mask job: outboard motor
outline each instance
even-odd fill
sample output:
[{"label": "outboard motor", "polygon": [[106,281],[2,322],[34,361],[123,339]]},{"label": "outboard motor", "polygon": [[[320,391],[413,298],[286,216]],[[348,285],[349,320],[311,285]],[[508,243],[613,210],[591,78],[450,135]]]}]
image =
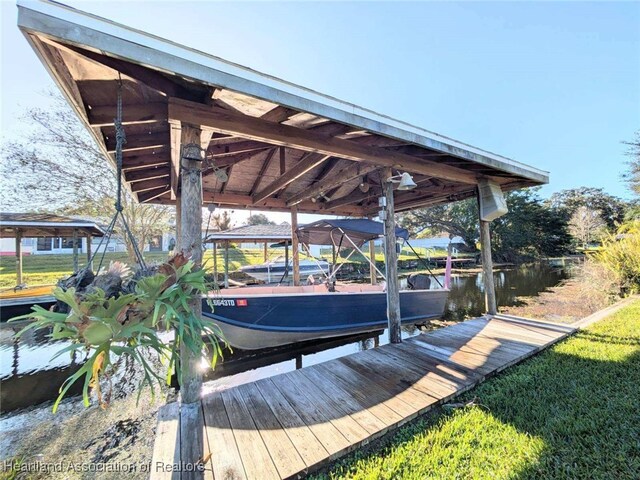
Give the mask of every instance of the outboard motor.
[{"label": "outboard motor", "polygon": [[414,274],[410,274],[407,280],[407,285],[410,290],[429,290],[431,283],[431,278],[429,275],[416,273]]}]

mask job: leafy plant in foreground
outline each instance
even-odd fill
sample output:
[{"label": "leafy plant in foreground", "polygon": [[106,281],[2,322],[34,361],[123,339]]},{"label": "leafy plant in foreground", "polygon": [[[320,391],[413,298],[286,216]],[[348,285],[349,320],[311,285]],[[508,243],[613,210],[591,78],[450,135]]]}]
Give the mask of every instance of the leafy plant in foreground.
[{"label": "leafy plant in foreground", "polygon": [[[115,297],[107,297],[103,289],[97,288],[80,293],[74,287],[67,290],[57,287],[53,292],[56,299],[69,306],[69,313],[49,311],[39,306],[32,307],[33,312],[10,320],[35,319],[15,336],[20,336],[30,330],[52,328],[51,339],[66,340],[72,343],[58,352],[54,357],[83,350],[89,354],[81,368],[66,380],[62,386],[53,408],[55,413],[61,400],[76,381],[83,379],[83,398],[85,406],[89,406],[89,389],[94,388],[101,405],[105,406],[100,389],[100,379],[104,376],[108,377],[107,368],[116,369],[116,358],[128,355],[142,368],[143,376],[139,389],[139,396],[144,386],[149,386],[154,395],[154,383],[168,382],[174,370],[181,381],[180,350],[182,344],[197,356],[211,349],[213,369],[221,353],[222,332],[216,325],[194,313],[188,302],[193,298],[199,298],[210,291],[212,286],[206,282],[204,269],[198,268],[182,254],[178,254],[168,262],[159,266],[155,274],[138,279],[126,287],[130,293],[121,292]],[[154,353],[169,365],[167,375],[164,379],[145,357],[145,353]],[[157,334],[162,330],[175,332],[175,341],[163,342]]]}]

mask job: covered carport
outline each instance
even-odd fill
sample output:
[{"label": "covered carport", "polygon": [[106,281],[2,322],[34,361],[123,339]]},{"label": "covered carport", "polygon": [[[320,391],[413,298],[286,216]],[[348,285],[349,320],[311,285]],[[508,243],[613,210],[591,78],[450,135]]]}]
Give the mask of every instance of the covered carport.
[{"label": "covered carport", "polygon": [[[177,205],[179,248],[192,252],[198,262],[202,254],[202,206],[210,204],[225,208],[291,212],[291,229],[296,230],[298,212],[369,218],[378,215],[385,219],[385,253],[388,280],[387,297],[391,341],[401,342],[394,225],[394,213],[478,196],[479,184],[503,191],[548,183],[548,173],[481,149],[187,47],[51,2],[19,3],[19,27],[109,161],[115,164],[117,97],[122,96],[122,117],[127,139],[122,156],[123,179],[139,202]],[[184,374],[181,392],[183,407],[181,428],[191,432],[191,441],[181,444],[183,461],[201,458],[201,429],[191,428],[200,411],[201,375],[197,367],[200,358],[184,358],[190,369]],[[496,314],[488,219],[480,218],[480,232],[488,313]],[[394,190],[399,174],[410,173],[416,188],[408,190]],[[297,245],[293,245],[294,283],[299,283]],[[191,302],[196,311],[202,307],[198,298]]]},{"label": "covered carport", "polygon": [[101,237],[105,234],[103,228],[93,221],[50,214],[28,213],[16,213],[0,212],[0,238],[15,238],[15,246],[17,286],[23,285],[23,265],[22,238],[31,238],[68,237],[73,239],[73,271],[77,273],[79,266],[79,242],[81,237],[86,237],[87,253],[87,263],[91,258],[91,243],[93,237]]}]

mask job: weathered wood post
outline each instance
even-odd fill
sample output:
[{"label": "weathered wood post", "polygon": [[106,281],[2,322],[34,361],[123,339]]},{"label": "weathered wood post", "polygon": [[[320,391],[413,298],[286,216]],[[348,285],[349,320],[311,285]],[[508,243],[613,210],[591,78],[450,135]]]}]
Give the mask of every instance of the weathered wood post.
[{"label": "weathered wood post", "polygon": [[23,282],[23,269],[22,246],[22,232],[19,228],[16,232],[15,242],[16,266],[16,270],[17,280],[16,285],[21,285]]},{"label": "weathered wood post", "polygon": [[369,267],[370,279],[371,285],[376,285],[377,281],[377,273],[374,267],[375,263],[375,244],[372,239],[369,243],[369,249],[370,263]]},{"label": "weathered wood post", "polygon": [[225,288],[229,288],[229,241],[225,241],[224,254],[224,284]]},{"label": "weathered wood post", "polygon": [[299,253],[299,245],[298,238],[296,234],[296,231],[298,227],[297,212],[297,207],[295,206],[291,208],[291,219],[292,241],[293,281],[293,285],[296,286],[300,285]]},{"label": "weathered wood post", "polygon": [[387,285],[386,289],[387,307],[387,312],[390,343],[401,343],[401,322],[399,292],[399,288],[397,270],[397,260],[394,210],[393,183],[388,180],[392,175],[391,169],[385,169],[383,174],[384,196],[386,204],[384,222],[384,240],[385,268]]},{"label": "weathered wood post", "polygon": [[497,306],[493,273],[493,267],[491,250],[490,229],[490,222],[486,221],[480,219],[480,233],[481,253],[483,272],[483,281],[485,289],[485,298],[486,310],[488,314],[493,315],[497,314]]},{"label": "weathered wood post", "polygon": [[181,195],[177,194],[175,201],[175,213],[176,217],[175,230],[175,252],[181,252],[182,248],[181,247],[181,238],[182,234],[181,225],[182,206]]},{"label": "weathered wood post", "polygon": [[[190,254],[196,268],[200,268],[202,261],[202,175],[201,170],[202,162],[191,158],[184,158],[184,147],[193,144],[200,145],[201,129],[182,123],[181,136],[181,148],[180,160],[181,164],[179,201],[180,209],[180,246],[182,251]],[[180,350],[181,374],[180,394],[181,398],[180,417],[181,438],[187,440],[180,442],[182,464],[190,464],[192,468],[203,456],[203,427],[201,401],[202,372],[199,367],[202,359],[200,352],[193,352],[182,343]],[[197,296],[188,301],[194,315],[198,316],[202,315],[202,299]],[[195,471],[182,471],[182,478],[194,479],[202,477],[202,473]]]},{"label": "weathered wood post", "polygon": [[[202,257],[202,235],[201,231],[202,219],[202,188],[201,165],[200,161],[181,158],[181,189],[179,193],[180,215],[180,226],[181,230],[180,241],[181,250],[190,254],[197,268],[201,267]],[[183,403],[190,403],[199,402],[202,379],[198,366],[201,360],[200,355],[195,355],[185,347],[180,350],[183,369],[183,375],[181,387],[181,395]],[[200,129],[183,123],[181,133],[181,142],[183,147],[190,144],[200,144]],[[202,306],[200,298],[194,298],[188,303],[195,315],[201,315]]]},{"label": "weathered wood post", "polygon": [[268,244],[266,241],[264,244],[264,249],[263,254],[264,262],[267,262],[268,258]]},{"label": "weathered wood post", "polygon": [[213,271],[216,284],[217,286],[218,282],[218,275],[217,254],[217,242],[213,241],[212,253],[213,257]]},{"label": "weathered wood post", "polygon": [[73,269],[74,273],[77,273],[79,269],[78,240],[78,231],[77,229],[73,229],[73,234],[72,238],[73,244]]},{"label": "weathered wood post", "polygon": [[93,270],[93,264],[91,259],[92,255],[92,235],[88,234],[86,237],[86,245],[87,267],[91,270]]},{"label": "weathered wood post", "polygon": [[285,275],[290,278],[289,275],[290,275],[289,268],[289,244],[288,240],[285,240]]}]

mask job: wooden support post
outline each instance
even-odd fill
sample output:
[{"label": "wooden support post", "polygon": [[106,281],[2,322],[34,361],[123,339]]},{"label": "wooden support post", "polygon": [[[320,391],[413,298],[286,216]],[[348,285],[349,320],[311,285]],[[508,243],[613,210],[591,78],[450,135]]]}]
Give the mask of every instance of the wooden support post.
[{"label": "wooden support post", "polygon": [[289,244],[288,240],[285,240],[285,271],[287,278],[288,276],[287,281],[289,281],[288,278],[290,278],[291,273],[289,271]]},{"label": "wooden support post", "polygon": [[373,240],[369,241],[369,250],[370,262],[371,262],[369,266],[370,272],[370,279],[371,285],[375,285],[377,282],[377,276],[376,278],[377,273],[374,267],[375,263],[375,244]]},{"label": "wooden support post", "polygon": [[175,228],[176,228],[175,235],[175,251],[176,253],[181,251],[181,224],[182,206],[181,196],[177,194],[175,201],[175,221],[176,219]]},{"label": "wooden support post", "polygon": [[229,288],[229,241],[225,242],[224,255],[224,284],[225,288]]},{"label": "wooden support post", "polygon": [[482,220],[480,220],[480,233],[481,253],[483,272],[483,280],[485,292],[485,300],[486,310],[488,314],[493,315],[497,314],[497,306],[494,281],[491,249],[490,230],[490,222]]},{"label": "wooden support post", "polygon": [[268,244],[266,241],[264,244],[264,253],[263,258],[264,256],[264,262],[267,262],[268,258]]},{"label": "wooden support post", "polygon": [[[199,352],[193,352],[182,343],[180,350],[181,381],[180,388],[181,403],[180,423],[181,437],[189,440],[180,442],[181,460],[184,464],[194,464],[202,458],[204,449],[202,410],[201,406],[202,374],[200,367],[202,357]],[[202,246],[202,181],[201,166],[202,162],[180,158],[181,165],[180,174],[180,190],[177,196],[180,209],[180,251],[190,254],[196,268],[201,268],[203,251]],[[181,145],[200,144],[200,129],[190,125],[182,124],[181,133]],[[202,300],[198,294],[189,300],[189,307],[197,317],[202,315]],[[190,480],[202,478],[202,472],[184,471],[181,478]]]},{"label": "wooden support post", "polygon": [[79,271],[78,244],[78,233],[77,229],[74,229],[72,238],[73,244],[73,272],[76,273]]},{"label": "wooden support post", "polygon": [[23,269],[22,246],[22,230],[17,230],[15,240],[16,262],[16,270],[17,280],[16,285],[18,286],[23,284]]},{"label": "wooden support post", "polygon": [[298,227],[297,212],[297,207],[295,206],[291,208],[291,218],[292,240],[292,249],[293,271],[293,286],[300,286],[299,252],[299,244],[297,236],[296,231]]},{"label": "wooden support post", "polygon": [[217,250],[217,242],[214,241],[213,244],[212,252],[213,258],[213,269],[216,286],[218,283],[218,279]]},{"label": "wooden support post", "polygon": [[86,238],[86,242],[87,250],[86,254],[87,258],[87,267],[91,270],[93,270],[92,259],[91,261],[92,253],[92,235],[87,235]]},{"label": "wooden support post", "polygon": [[[201,267],[202,257],[202,187],[201,162],[181,159],[182,168],[180,174],[181,179],[180,183],[181,189],[178,196],[180,207],[180,250],[190,255],[197,269]],[[192,352],[183,345],[180,352],[181,356],[182,381],[180,388],[182,403],[189,404],[200,401],[201,395],[202,375],[199,368],[201,356]],[[181,131],[181,145],[200,144],[200,129],[183,123]],[[195,315],[201,315],[202,311],[201,297],[197,296],[189,300],[189,305]],[[191,461],[183,456],[182,460],[186,462]],[[197,432],[191,432],[194,436]]]},{"label": "wooden support post", "polygon": [[385,180],[393,175],[389,169],[385,169],[383,174],[384,184],[384,191],[386,202],[386,216],[384,220],[384,246],[385,260],[386,282],[387,312],[390,343],[401,343],[401,322],[398,278],[397,271],[397,260],[394,210],[393,184]]}]

